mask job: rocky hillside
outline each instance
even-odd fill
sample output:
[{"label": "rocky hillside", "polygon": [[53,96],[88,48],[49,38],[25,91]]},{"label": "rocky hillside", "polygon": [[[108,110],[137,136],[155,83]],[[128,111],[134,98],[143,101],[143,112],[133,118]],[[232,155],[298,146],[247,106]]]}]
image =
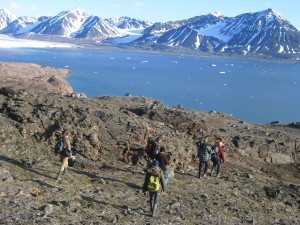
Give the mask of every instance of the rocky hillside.
[{"label": "rocky hillside", "polygon": [[[24,89],[12,86],[6,88],[6,83],[1,83],[0,92],[0,176],[1,180],[0,195],[1,208],[0,213],[1,223],[6,224],[193,224],[300,224],[300,163],[299,124],[282,124],[262,125],[252,124],[218,112],[204,112],[166,106],[162,103],[148,98],[129,96],[114,97],[110,96],[100,96],[90,99],[74,94],[58,93],[57,88],[43,93],[37,84]],[[158,216],[155,220],[149,215],[148,196],[143,195],[141,191],[144,176],[143,169],[146,163],[143,151],[147,138],[163,135],[163,144],[172,156],[171,165],[176,175],[171,179],[166,191],[162,193]],[[198,160],[195,156],[197,141],[207,138],[212,144],[217,139],[223,140],[228,161],[224,166],[220,178],[212,177],[197,179]],[[78,161],[61,183],[56,183],[55,179],[60,166],[59,157],[54,155],[53,148],[57,136],[65,129],[74,132],[72,143]]]}]

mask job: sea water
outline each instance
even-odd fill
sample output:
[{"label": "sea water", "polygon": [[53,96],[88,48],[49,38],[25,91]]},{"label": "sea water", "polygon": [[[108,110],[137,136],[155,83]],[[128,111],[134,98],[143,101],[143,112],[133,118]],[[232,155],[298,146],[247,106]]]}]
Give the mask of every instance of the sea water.
[{"label": "sea water", "polygon": [[122,95],[129,93],[135,96],[145,96],[161,101],[166,105],[173,106],[181,105],[186,108],[199,110],[224,112],[240,119],[255,123],[268,123],[274,121],[289,122],[300,121],[300,105],[299,101],[300,91],[300,64],[288,64],[246,59],[200,57],[190,56],[119,50],[79,49],[0,49],[0,61],[15,62],[28,62],[58,68],[68,68],[72,74],[66,79],[76,92],[83,92],[89,97],[101,95]]}]

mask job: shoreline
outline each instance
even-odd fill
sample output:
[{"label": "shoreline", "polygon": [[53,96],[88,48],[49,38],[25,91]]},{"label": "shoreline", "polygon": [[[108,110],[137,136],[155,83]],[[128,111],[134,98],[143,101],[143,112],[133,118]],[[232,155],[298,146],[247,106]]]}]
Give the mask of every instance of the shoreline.
[{"label": "shoreline", "polygon": [[[65,78],[72,75],[72,71],[66,68],[62,69],[57,69],[51,68],[55,71],[63,70],[68,72],[65,72],[63,77],[58,76],[50,80],[52,82],[48,82],[50,77],[48,75],[48,78],[44,84],[42,84],[48,88],[44,89],[47,91],[54,91],[52,90],[59,91],[56,89],[58,89],[62,88],[64,93],[74,93],[73,88],[66,80]],[[155,54],[176,55],[180,55],[181,54],[176,53],[162,52],[154,51],[150,52],[139,49],[134,49],[122,48],[114,46],[103,46],[96,48],[92,48],[84,47],[81,49],[86,50],[91,50],[100,51],[104,49],[106,50],[113,51],[118,51],[139,52]],[[280,124],[291,124],[297,122],[298,120],[287,121],[283,121],[276,119],[274,119],[269,121],[263,122],[252,122],[250,123],[261,124],[268,124],[276,122]],[[243,58],[227,57],[219,56],[215,56],[211,57],[206,55],[199,55],[195,56],[193,55],[191,56],[194,57],[217,58],[222,58],[226,59],[230,58],[240,60],[246,60]],[[22,89],[21,85],[24,85],[24,88],[33,87],[31,88],[40,89],[41,91],[42,88],[35,85],[24,84],[24,82],[19,83],[17,86]],[[184,107],[185,109],[206,111],[207,112],[214,111],[216,110],[207,110]],[[216,111],[219,112],[231,116],[238,119],[242,121],[246,121],[250,122],[248,120],[244,120],[221,111]],[[39,85],[41,85],[41,80],[39,77],[35,77],[35,81],[39,82]],[[67,92],[65,87],[63,86],[69,86],[69,90]],[[89,98],[93,98],[98,96],[96,95],[92,96],[89,96]],[[46,66],[39,66],[38,64],[39,67],[44,68],[49,68]],[[25,64],[32,65],[29,63],[21,63],[25,65],[27,65]],[[186,56],[190,56],[192,55],[186,55],[182,54],[181,55]],[[9,82],[9,85],[12,85],[12,82]],[[252,60],[258,61],[257,60],[257,59],[251,59]],[[271,63],[276,63],[272,61],[271,61]],[[53,88],[49,88],[49,84],[51,87]],[[63,80],[63,82],[60,81]],[[263,60],[258,60],[261,61]],[[112,96],[114,95],[109,95]],[[122,96],[124,95],[119,95]],[[138,97],[140,96],[135,96]]]},{"label": "shoreline", "polygon": [[270,62],[276,63],[291,64],[300,64],[300,60],[282,58],[266,56],[248,55],[233,54],[223,53],[218,52],[210,53],[202,52],[191,49],[176,48],[176,47],[171,48],[166,46],[160,46],[165,49],[155,49],[150,45],[138,47],[137,46],[116,44],[110,44],[93,41],[90,40],[72,39],[61,38],[61,41],[52,41],[50,38],[52,37],[42,37],[46,40],[41,40],[37,38],[33,40],[29,38],[23,36],[19,38],[12,37],[8,35],[0,35],[0,41],[2,36],[4,37],[4,41],[15,42],[18,40],[30,43],[44,43],[44,47],[34,45],[21,47],[20,46],[10,47],[0,47],[4,49],[11,48],[34,48],[38,49],[49,48],[61,48],[74,49],[72,48],[85,49],[98,50],[102,49],[113,50],[119,50],[149,53],[157,54],[176,55],[191,56],[195,57],[218,58],[230,59],[230,58],[242,60],[248,60]]}]

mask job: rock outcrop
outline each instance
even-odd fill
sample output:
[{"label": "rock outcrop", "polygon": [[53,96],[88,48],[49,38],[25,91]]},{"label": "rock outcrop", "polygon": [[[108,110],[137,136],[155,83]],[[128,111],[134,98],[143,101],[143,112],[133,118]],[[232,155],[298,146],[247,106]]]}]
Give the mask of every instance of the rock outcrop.
[{"label": "rock outcrop", "polygon": [[72,93],[73,89],[64,79],[69,73],[68,69],[58,69],[47,67],[43,67],[39,65],[35,64],[16,63],[0,62],[0,72],[1,86],[8,86],[21,89],[26,89],[38,91],[43,92],[54,92]]}]

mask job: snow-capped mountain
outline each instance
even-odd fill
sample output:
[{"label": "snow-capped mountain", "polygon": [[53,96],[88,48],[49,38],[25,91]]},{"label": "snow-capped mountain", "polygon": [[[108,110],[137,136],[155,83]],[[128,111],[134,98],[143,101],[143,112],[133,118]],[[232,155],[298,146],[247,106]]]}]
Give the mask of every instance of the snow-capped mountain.
[{"label": "snow-capped mountain", "polygon": [[[176,21],[171,21],[163,23],[159,22],[153,24],[149,22],[128,17],[123,17],[111,19],[103,19],[97,16],[92,15],[85,11],[79,8],[68,11],[64,11],[53,17],[41,17],[37,20],[31,17],[20,17],[18,18],[6,10],[0,10],[0,33],[18,35],[23,34],[27,37],[38,38],[49,35],[54,36],[80,39],[103,41],[113,44],[134,45],[134,46],[159,49],[178,48],[190,51],[221,52],[241,54],[283,55],[294,54],[300,54],[300,32],[277,12],[271,9],[253,13],[247,13],[239,15],[235,17],[226,17],[219,12],[215,12],[205,15],[197,16],[182,20]],[[35,37],[33,34],[39,34]]]},{"label": "snow-capped mountain", "polygon": [[234,18],[228,19],[226,26],[219,32],[230,39],[225,44],[228,46],[227,51],[243,51],[244,54],[251,53],[260,53],[258,54],[270,53],[274,54],[281,53],[293,54],[300,51],[300,32],[279,14],[271,9],[270,9],[254,13],[243,14]]},{"label": "snow-capped mountain", "polygon": [[118,29],[114,27],[109,24],[104,20],[97,16],[90,16],[82,25],[77,32],[73,33],[72,37],[77,38],[97,39],[104,39],[108,37],[112,37],[121,36],[122,34]]},{"label": "snow-capped mountain", "polygon": [[[289,54],[300,53],[300,32],[279,14],[271,9],[268,9],[260,12],[243,14],[236,17],[225,17],[219,13],[214,13],[189,19],[186,24],[176,29],[172,29],[162,34],[151,40],[156,42],[157,44],[176,47],[178,46],[193,49],[204,51],[208,51],[236,53],[249,54],[247,53],[262,54],[277,54],[284,53]],[[147,42],[150,37],[145,37],[144,41]]]},{"label": "snow-capped mountain", "polygon": [[8,26],[8,24],[12,22],[16,19],[17,19],[17,16],[13,14],[8,10],[6,9],[0,9],[0,30]]},{"label": "snow-capped mountain", "polygon": [[24,16],[25,17],[20,17],[15,20],[7,25],[6,27],[1,30],[0,29],[0,33],[5,34],[19,34],[28,32],[28,31],[32,29],[30,28],[36,26],[35,23],[37,21],[36,18],[32,17]]},{"label": "snow-capped mountain", "polygon": [[106,19],[110,24],[121,29],[126,29],[131,30],[138,29],[136,30],[143,29],[150,27],[153,23],[151,22],[140,20],[134,18],[126,17],[119,17],[121,18],[116,18]]},{"label": "snow-capped mountain", "polygon": [[67,37],[72,37],[72,33],[77,32],[83,24],[83,23],[92,15],[81,9],[76,7],[76,8],[70,11],[64,11],[60,13],[56,16],[49,19],[41,23],[35,27],[29,32],[32,32],[37,34],[50,35],[57,35]]}]

